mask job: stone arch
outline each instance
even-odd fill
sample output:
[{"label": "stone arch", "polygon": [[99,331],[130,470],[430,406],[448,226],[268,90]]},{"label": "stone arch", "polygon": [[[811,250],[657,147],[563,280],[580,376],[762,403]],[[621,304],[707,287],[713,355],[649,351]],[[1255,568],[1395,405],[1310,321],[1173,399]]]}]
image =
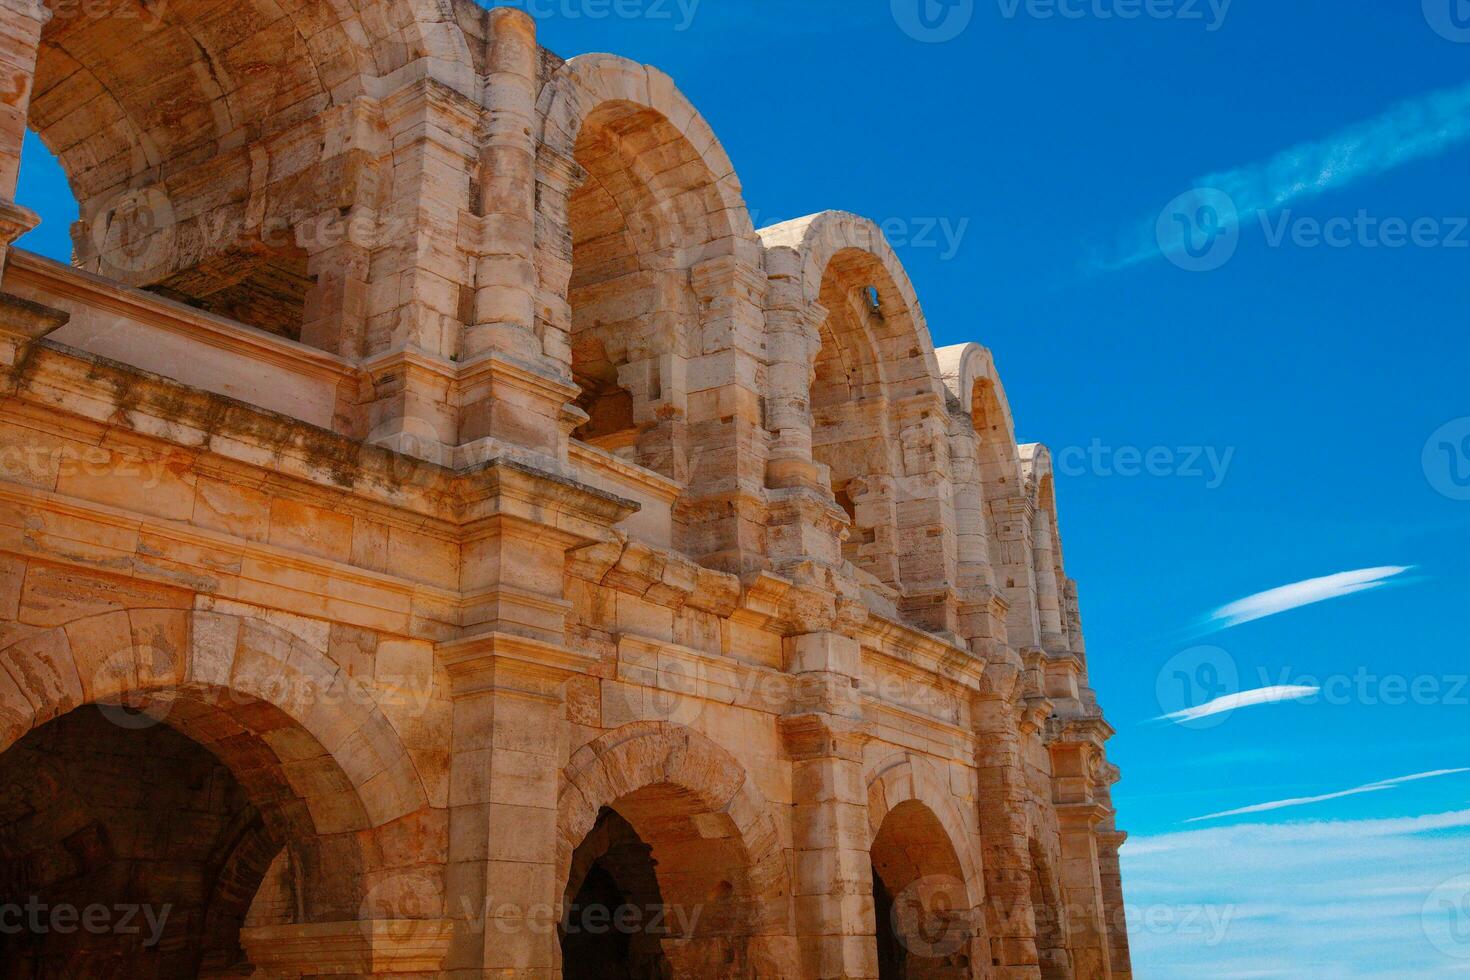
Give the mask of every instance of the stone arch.
[{"label": "stone arch", "polygon": [[727,275],[733,267],[756,268],[750,220],[732,164],[709,126],[663,72],[619,57],[597,54],[570,59],[543,87],[536,110],[543,130],[538,153],[538,255],[540,308],[548,351],[568,346],[571,374],[583,392],[578,404],[590,417],[575,436],[685,484],[692,476],[690,363],[714,350],[704,334],[716,334],[729,306]]},{"label": "stone arch", "polygon": [[[322,255],[340,236],[347,207],[376,213],[385,180],[361,118],[392,83],[383,80],[420,61],[423,73],[473,99],[478,89],[469,47],[445,0],[324,0],[320,3],[279,5],[270,0],[246,0],[223,8],[203,0],[161,4],[138,0],[114,0],[103,17],[83,5],[47,0],[54,13],[41,32],[29,116],[31,128],[61,163],[81,213],[71,233],[77,264],[130,286],[151,288],[173,298],[293,339],[301,339],[310,296],[322,278]],[[318,219],[332,225],[331,234],[311,235]],[[328,157],[329,179],[312,173]]]},{"label": "stone arch", "polygon": [[310,846],[296,855],[305,885],[296,905],[308,923],[441,916],[442,886],[424,867],[421,836],[434,836],[428,796],[416,769],[390,722],[321,650],[278,626],[257,618],[172,608],[134,608],[88,615],[46,629],[20,630],[0,652],[0,757],[28,735],[84,706],[98,706],[123,728],[172,728],[224,765],[257,806],[275,843]]},{"label": "stone arch", "polygon": [[973,428],[978,441],[976,451],[988,556],[995,587],[1008,601],[1007,630],[1011,645],[1017,648],[1037,646],[1041,632],[1037,607],[1032,532],[1033,495],[1029,492],[1010,405],[991,353],[979,344],[964,344],[943,349],[938,353],[952,401]]},{"label": "stone arch", "polygon": [[[169,161],[199,162],[202,143],[218,153],[375,91],[375,80],[421,58],[430,58],[436,77],[473,95],[473,67],[468,43],[444,3],[434,0],[371,0],[363,5],[331,0],[315,6],[279,7],[255,0],[222,16],[197,0],[187,4],[145,5],[139,0],[120,0],[106,18],[51,0],[54,14],[42,33],[30,114],[37,133],[62,162],[81,201],[128,180],[157,179]],[[128,32],[131,45],[105,44],[108,33]]]},{"label": "stone arch", "polygon": [[869,220],[843,212],[826,212],[762,230],[774,309],[794,305],[809,311],[812,331],[806,404],[813,459],[827,470],[834,500],[847,512],[852,526],[842,551],[846,560],[884,585],[902,593],[904,609],[929,628],[954,631],[953,603],[945,599],[956,577],[958,548],[954,528],[944,390],[927,324],[911,280],[878,227]]},{"label": "stone arch", "polygon": [[715,193],[725,212],[719,226],[740,237],[752,234],[752,224],[733,165],[711,127],[666,74],[657,69],[616,55],[596,53],[577,56],[566,62],[544,86],[538,99],[537,115],[541,123],[541,147],[549,167],[554,160],[573,160],[578,139],[591,113],[605,105],[627,104],[657,114],[685,139],[694,150],[703,169],[713,178]]},{"label": "stone arch", "polygon": [[874,878],[874,901],[882,977],[968,977],[976,963],[985,963],[984,916],[981,899],[985,892],[976,843],[944,781],[926,759],[902,753],[875,767],[868,775],[868,815]]},{"label": "stone arch", "polygon": [[768,265],[775,274],[796,278],[805,303],[819,303],[834,260],[854,286],[862,277],[879,291],[879,301],[888,307],[879,330],[874,331],[887,398],[894,401],[917,395],[943,396],[943,385],[932,339],[915,289],[903,265],[878,226],[870,220],[848,212],[828,211],[761,229],[759,235],[767,251],[784,251],[787,255]]},{"label": "stone arch", "polygon": [[707,737],[682,726],[661,722],[638,722],[621,727],[576,750],[566,767],[558,805],[557,880],[571,889],[573,872],[584,873],[589,856],[577,853],[608,809],[627,822],[651,851],[661,900],[675,910],[694,904],[704,907],[694,933],[663,945],[676,976],[789,976],[789,879],[778,831],[763,797],[737,760]]},{"label": "stone arch", "polygon": [[35,727],[81,705],[128,696],[150,695],[161,701],[176,692],[228,692],[260,702],[289,719],[337,761],[357,798],[351,829],[358,830],[390,822],[428,805],[427,793],[395,730],[380,710],[348,692],[348,677],[323,654],[286,630],[261,619],[212,612],[169,609],[131,609],[95,614],[25,635],[0,650],[0,725],[0,753]]}]

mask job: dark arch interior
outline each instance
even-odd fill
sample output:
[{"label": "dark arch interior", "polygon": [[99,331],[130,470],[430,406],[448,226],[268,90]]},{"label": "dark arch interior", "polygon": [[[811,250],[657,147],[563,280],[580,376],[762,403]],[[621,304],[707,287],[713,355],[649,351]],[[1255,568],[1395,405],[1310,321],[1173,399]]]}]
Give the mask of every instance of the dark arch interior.
[{"label": "dark arch interior", "polygon": [[166,725],[132,721],[120,709],[89,706],[69,713],[31,732],[0,757],[0,954],[0,977],[192,977],[241,965],[239,932],[263,874],[282,844],[269,833],[261,813],[228,768],[207,749]]},{"label": "dark arch interior", "polygon": [[564,980],[660,980],[674,976],[662,947],[663,936],[671,935],[676,923],[668,922],[656,875],[651,846],[644,842],[629,822],[612,809],[603,808],[595,826],[576,851],[559,930]]},{"label": "dark arch interior", "polygon": [[874,909],[880,980],[955,980],[970,976],[970,941],[972,937],[963,873],[948,836],[938,818],[923,804],[910,800],[897,805],[887,814],[871,847]]}]

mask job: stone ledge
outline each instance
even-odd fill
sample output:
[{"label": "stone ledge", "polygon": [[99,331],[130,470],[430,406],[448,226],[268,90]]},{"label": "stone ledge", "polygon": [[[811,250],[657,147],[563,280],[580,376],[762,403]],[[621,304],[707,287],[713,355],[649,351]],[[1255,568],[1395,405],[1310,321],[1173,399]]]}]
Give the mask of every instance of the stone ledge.
[{"label": "stone ledge", "polygon": [[453,927],[448,919],[417,920],[367,920],[299,925],[247,927],[241,930],[241,944],[257,968],[256,977],[293,978],[302,976],[413,973],[438,973],[447,954]]}]

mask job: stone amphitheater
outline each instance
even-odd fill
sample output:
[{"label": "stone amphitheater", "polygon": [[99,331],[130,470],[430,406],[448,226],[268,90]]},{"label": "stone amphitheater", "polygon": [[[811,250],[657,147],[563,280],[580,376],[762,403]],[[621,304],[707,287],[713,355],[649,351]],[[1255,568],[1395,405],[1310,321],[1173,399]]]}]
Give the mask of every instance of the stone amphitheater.
[{"label": "stone amphitheater", "polygon": [[[1075,585],[1064,569],[1048,450],[1019,444],[990,352],[975,343],[935,350],[912,283],[874,223],[839,211],[756,230],[721,142],[666,74],[609,54],[563,59],[540,46],[532,17],[463,0],[0,0],[0,925],[0,977],[1130,978],[1106,740],[1112,735],[1090,688]],[[70,267],[13,247],[38,218],[13,200],[28,128],[58,157],[80,207]]]}]

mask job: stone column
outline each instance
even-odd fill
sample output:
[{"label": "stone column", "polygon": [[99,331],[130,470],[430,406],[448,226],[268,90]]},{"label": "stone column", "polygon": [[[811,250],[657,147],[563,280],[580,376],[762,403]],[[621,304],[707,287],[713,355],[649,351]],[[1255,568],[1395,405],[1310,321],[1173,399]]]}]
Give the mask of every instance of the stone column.
[{"label": "stone column", "polygon": [[535,21],[526,13],[508,6],[491,9],[487,69],[485,143],[480,157],[481,189],[480,245],[476,262],[473,320],[464,331],[463,354],[465,361],[492,352],[534,363],[541,361],[542,345],[536,334],[535,293],[536,127],[536,104],[539,56]]},{"label": "stone column", "polygon": [[954,587],[958,572],[958,553],[949,451],[947,411],[939,395],[927,394],[896,402],[894,414],[902,462],[895,512],[897,524],[897,557],[904,596],[903,609],[908,619],[926,630],[958,637],[958,597]]},{"label": "stone column", "polygon": [[1036,507],[1034,511],[1033,546],[1032,552],[1036,587],[1036,601],[1040,633],[1041,646],[1049,652],[1066,652],[1068,649],[1056,570],[1056,560],[1054,548],[1054,534],[1051,515],[1047,507]]},{"label": "stone column", "polygon": [[446,885],[447,912],[455,930],[441,976],[458,978],[485,977],[551,978],[556,974],[557,927],[564,883],[557,880],[556,860],[558,776],[566,753],[556,737],[564,714],[564,680],[591,670],[598,657],[506,633],[490,632],[438,645],[437,660],[449,673],[454,704],[450,768],[450,838]]},{"label": "stone column", "polygon": [[0,271],[9,248],[15,240],[38,223],[38,215],[14,202],[34,80],[41,31],[53,14],[43,3],[30,0],[0,0],[0,71],[9,82],[0,93]]},{"label": "stone column", "polygon": [[1035,912],[1031,900],[1031,860],[1025,812],[1028,800],[1022,760],[1021,706],[1012,700],[1011,690],[1019,681],[1017,667],[1006,670],[993,664],[985,674],[986,691],[975,703],[978,743],[976,764],[978,778],[979,822],[987,899],[987,922],[997,980],[1039,980],[1040,975],[1036,936]]},{"label": "stone column", "polygon": [[1106,828],[1097,834],[1101,879],[1112,975],[1113,980],[1132,980],[1131,958],[1127,932],[1126,912],[1120,873],[1119,849],[1126,839],[1127,833]]},{"label": "stone column", "polygon": [[832,632],[819,632],[787,639],[791,672],[799,676],[799,711],[782,718],[782,733],[793,763],[794,912],[803,976],[813,978],[877,978],[877,956],[866,788],[863,779],[862,747],[865,741],[854,679],[860,669],[860,647],[854,639]]},{"label": "stone column", "polygon": [[1022,495],[1014,494],[1001,499],[987,501],[987,510],[992,523],[993,537],[997,550],[992,556],[998,586],[1006,597],[1009,609],[1008,632],[1010,644],[1018,649],[1040,645],[1040,625],[1037,611],[1035,578],[1033,566],[1032,521],[1031,515],[1034,505]]},{"label": "stone column", "polygon": [[1116,812],[1113,808],[1111,786],[1121,778],[1121,773],[1115,765],[1105,762],[1100,766],[1101,776],[1098,782],[1097,795],[1107,812],[1096,833],[1105,919],[1113,980],[1132,980],[1131,956],[1127,930],[1126,911],[1120,871],[1119,849],[1129,836],[1116,828]]},{"label": "stone column", "polygon": [[677,504],[676,522],[680,535],[679,548],[707,566],[739,574],[763,565],[766,458],[760,378],[765,343],[764,296],[767,283],[753,242],[734,238],[731,253],[706,260],[690,270],[690,283],[700,304],[700,323],[693,335],[686,373],[690,487]]},{"label": "stone column", "polygon": [[604,539],[610,526],[632,513],[632,503],[503,459],[476,474],[465,491],[466,517],[461,555],[462,637],[439,643],[435,657],[448,672],[454,704],[450,767],[450,836],[446,894],[455,934],[443,975],[454,977],[550,977],[555,973],[556,926],[564,882],[555,881],[558,774],[565,763],[565,750],[550,734],[561,730],[564,681],[591,670],[600,658],[565,648],[564,576],[567,550]]},{"label": "stone column", "polygon": [[820,304],[803,300],[798,278],[774,276],[769,279],[765,311],[770,359],[767,371],[766,427],[772,437],[771,454],[767,464],[766,485],[774,490],[802,486],[824,491],[828,489],[813,460],[810,393],[815,361],[821,346],[820,327],[829,314]]},{"label": "stone column", "polygon": [[570,377],[570,351],[565,337],[537,322],[537,208],[538,172],[536,103],[540,57],[534,20],[524,12],[507,6],[491,9],[484,128],[475,166],[480,184],[480,200],[474,203],[475,214],[466,216],[459,236],[473,258],[473,287],[458,350],[459,367],[453,399],[459,411],[457,439],[463,459],[471,462],[508,452],[536,457],[543,466],[565,468],[569,436],[580,414],[570,407],[578,392]]},{"label": "stone column", "polygon": [[1105,920],[1096,829],[1103,816],[1101,808],[1093,804],[1062,804],[1057,807],[1062,848],[1062,881],[1065,894],[1071,957],[1078,976],[1108,980],[1112,977],[1109,944]]},{"label": "stone column", "polygon": [[365,429],[371,442],[445,465],[451,464],[459,438],[460,409],[456,403],[457,351],[464,320],[463,301],[468,286],[459,248],[460,225],[469,213],[471,180],[478,166],[479,152],[473,136],[482,111],[471,99],[430,79],[420,79],[382,99],[382,117],[392,149],[392,192],[382,217],[391,228],[403,230],[393,246],[374,255],[363,349]]},{"label": "stone column", "polygon": [[1111,955],[1102,879],[1098,832],[1110,812],[1095,792],[1102,763],[1102,744],[1111,731],[1098,717],[1084,717],[1052,723],[1048,746],[1052,763],[1053,798],[1058,819],[1062,853],[1061,877],[1066,898],[1066,911],[1071,958],[1079,976],[1109,980],[1112,976]]}]

